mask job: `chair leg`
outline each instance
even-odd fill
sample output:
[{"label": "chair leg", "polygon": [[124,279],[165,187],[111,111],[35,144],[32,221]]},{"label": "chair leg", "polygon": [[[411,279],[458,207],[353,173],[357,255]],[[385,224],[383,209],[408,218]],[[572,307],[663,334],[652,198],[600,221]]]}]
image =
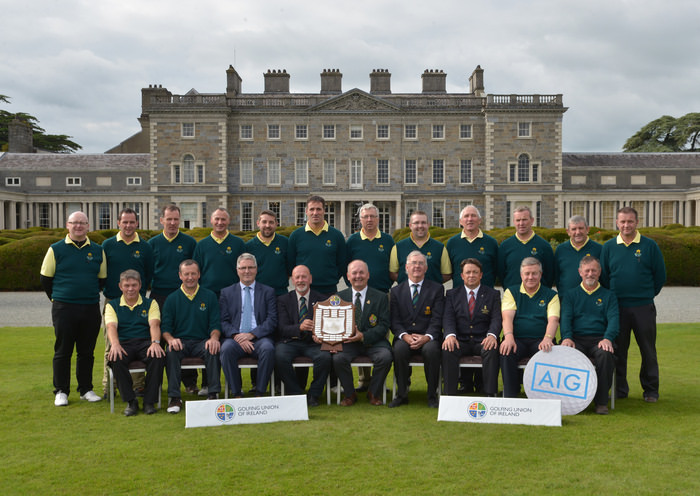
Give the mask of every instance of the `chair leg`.
[{"label": "chair leg", "polygon": [[112,413],[114,413],[114,394],[113,373],[111,367],[108,366],[109,384],[110,411]]}]

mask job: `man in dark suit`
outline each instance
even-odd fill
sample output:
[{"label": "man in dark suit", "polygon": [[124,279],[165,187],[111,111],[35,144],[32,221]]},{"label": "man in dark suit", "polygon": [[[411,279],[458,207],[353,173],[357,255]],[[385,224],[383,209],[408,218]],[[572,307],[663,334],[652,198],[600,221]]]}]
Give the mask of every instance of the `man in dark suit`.
[{"label": "man in dark suit", "polygon": [[498,366],[499,362],[498,339],[502,325],[500,294],[497,290],[481,284],[483,273],[481,264],[477,259],[467,258],[461,262],[461,277],[465,284],[447,292],[443,321],[445,339],[442,346],[442,354],[445,391],[446,395],[456,395],[459,376],[459,361],[462,355],[481,356],[482,362],[484,394],[488,396],[496,396],[498,384]]},{"label": "man in dark suit", "polygon": [[348,265],[347,278],[352,286],[338,293],[339,298],[354,303],[356,313],[354,334],[343,342],[343,350],[333,355],[333,365],[344,391],[344,397],[340,406],[352,406],[357,400],[351,366],[351,361],[357,356],[366,355],[372,360],[374,367],[367,396],[372,405],[379,406],[383,404],[381,397],[387,376],[392,364],[391,346],[386,337],[390,324],[389,304],[387,296],[382,292],[368,286],[369,272],[366,262],[355,260]]},{"label": "man in dark suit", "polygon": [[274,288],[255,282],[257,271],[256,259],[252,254],[244,253],[237,258],[237,271],[240,282],[225,288],[221,291],[220,304],[223,339],[220,356],[226,380],[233,393],[233,398],[242,397],[241,377],[237,361],[246,355],[258,359],[258,374],[256,384],[256,396],[262,396],[266,393],[268,383],[274,367],[274,348],[273,335],[277,326],[277,308]]},{"label": "man in dark suit", "polygon": [[312,277],[307,266],[299,265],[292,270],[292,282],[295,289],[286,294],[279,296],[277,300],[278,316],[277,342],[275,349],[275,365],[278,373],[286,388],[286,393],[294,395],[300,395],[304,393],[292,364],[293,359],[300,356],[304,356],[313,360],[313,379],[308,392],[307,400],[308,406],[319,406],[318,399],[321,395],[332,364],[331,354],[327,351],[321,351],[321,342],[314,335],[313,305],[324,299],[320,293],[310,289]]},{"label": "man in dark suit", "polygon": [[408,385],[410,370],[409,364],[411,355],[420,353],[423,358],[428,391],[428,407],[438,408],[437,392],[439,385],[439,377],[441,354],[440,348],[442,337],[442,317],[444,305],[444,290],[442,284],[426,279],[427,257],[419,251],[413,250],[407,257],[405,265],[408,279],[392,289],[390,293],[391,329],[395,336],[393,345],[394,361],[394,372],[398,386],[398,394],[388,406],[392,408],[408,403]]}]

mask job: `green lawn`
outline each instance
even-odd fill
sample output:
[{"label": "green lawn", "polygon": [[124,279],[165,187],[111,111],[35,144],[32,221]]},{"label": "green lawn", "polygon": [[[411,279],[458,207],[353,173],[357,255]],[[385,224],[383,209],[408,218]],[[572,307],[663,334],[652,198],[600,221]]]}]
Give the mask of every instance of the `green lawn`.
[{"label": "green lawn", "polygon": [[[697,364],[700,347],[700,324],[660,325],[658,345],[661,368],[661,400],[656,404],[644,404],[636,375],[639,362],[637,346],[631,345],[631,393],[607,416],[597,416],[590,411],[563,419],[562,428],[436,422],[437,412],[426,407],[423,371],[414,370],[410,405],[395,409],[369,406],[363,397],[355,407],[321,406],[310,411],[310,421],[186,429],[184,413],[170,416],[162,410],[153,416],[123,417],[123,406],[118,397],[115,414],[110,414],[108,401],[92,404],[81,401],[73,390],[68,408],[53,407],[51,368],[53,333],[51,328],[0,328],[0,427],[2,434],[2,470],[0,480],[3,494],[263,494],[442,495],[483,494],[632,494],[637,495],[700,494],[700,370]],[[94,367],[96,391],[100,393],[101,367]],[[95,355],[100,358],[102,338]]]}]

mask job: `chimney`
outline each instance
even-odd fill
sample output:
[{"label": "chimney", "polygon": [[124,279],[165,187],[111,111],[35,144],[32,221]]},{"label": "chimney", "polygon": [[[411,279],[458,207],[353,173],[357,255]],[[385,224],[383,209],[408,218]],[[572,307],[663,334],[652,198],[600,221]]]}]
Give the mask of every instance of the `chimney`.
[{"label": "chimney", "polygon": [[426,69],[422,75],[422,93],[446,93],[446,74],[441,70],[430,70]]},{"label": "chimney", "polygon": [[33,131],[30,123],[18,117],[15,117],[8,125],[8,153],[34,153],[33,138]]},{"label": "chimney", "polygon": [[149,107],[153,104],[162,103],[171,103],[172,93],[167,90],[167,88],[163,88],[162,85],[155,85],[149,85],[149,88],[142,88],[142,113],[146,113],[145,109]]},{"label": "chimney", "polygon": [[290,75],[286,73],[286,70],[269,70],[264,75],[264,93],[289,93],[290,83]]},{"label": "chimney", "polygon": [[370,94],[391,94],[390,83],[391,74],[389,73],[388,69],[374,69],[370,75]]},{"label": "chimney", "polygon": [[321,75],[321,94],[342,94],[342,73],[340,73],[339,69],[324,69]]},{"label": "chimney", "polygon": [[484,96],[485,92],[484,83],[484,79],[483,75],[484,71],[478,64],[476,68],[473,72],[469,79],[470,88],[470,92],[476,96]]},{"label": "chimney", "polygon": [[242,79],[231,64],[227,70],[226,69],[227,81],[226,94],[227,98],[232,98],[237,96],[241,93]]}]

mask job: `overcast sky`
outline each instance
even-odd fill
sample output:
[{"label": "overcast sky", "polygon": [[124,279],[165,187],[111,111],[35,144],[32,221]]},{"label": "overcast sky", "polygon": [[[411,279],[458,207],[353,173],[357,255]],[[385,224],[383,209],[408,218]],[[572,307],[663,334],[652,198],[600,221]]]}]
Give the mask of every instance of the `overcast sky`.
[{"label": "overcast sky", "polygon": [[0,103],[3,110],[33,114],[48,133],[69,135],[89,153],[101,153],[139,131],[141,88],[157,83],[179,95],[193,88],[202,93],[224,93],[226,85],[225,69],[232,63],[242,78],[244,93],[263,92],[263,73],[270,69],[287,69],[292,92],[320,92],[320,72],[325,68],[338,68],[343,74],[343,92],[356,87],[369,92],[369,73],[377,67],[390,70],[392,92],[420,93],[422,71],[439,68],[447,73],[447,92],[468,92],[468,78],[478,64],[483,68],[487,94],[562,94],[565,107],[563,151],[620,151],[625,140],[645,124],[662,115],[680,116],[700,108],[700,3],[696,0],[531,0],[334,1],[302,0],[295,2],[276,0],[116,0],[0,0],[0,93],[12,97],[9,105]]}]

